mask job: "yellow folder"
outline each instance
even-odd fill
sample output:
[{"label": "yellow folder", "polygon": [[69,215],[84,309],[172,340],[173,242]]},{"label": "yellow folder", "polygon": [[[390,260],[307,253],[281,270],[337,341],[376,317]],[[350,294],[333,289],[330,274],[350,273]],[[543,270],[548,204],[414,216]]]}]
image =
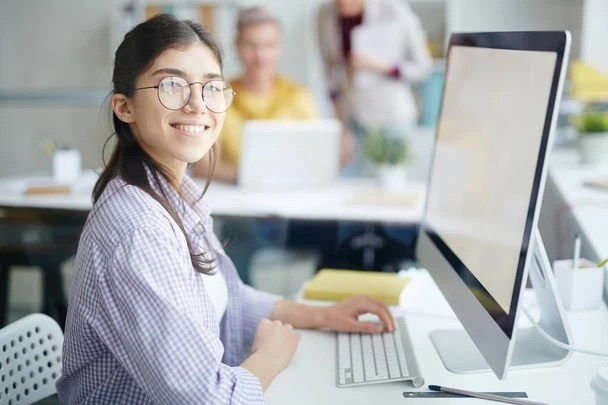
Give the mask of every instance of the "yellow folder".
[{"label": "yellow folder", "polygon": [[306,286],[303,293],[303,298],[308,299],[338,301],[357,295],[363,294],[381,300],[390,305],[398,305],[400,294],[409,281],[409,279],[400,277],[395,273],[388,273],[368,271],[338,270],[340,269],[321,269],[315,276]]}]

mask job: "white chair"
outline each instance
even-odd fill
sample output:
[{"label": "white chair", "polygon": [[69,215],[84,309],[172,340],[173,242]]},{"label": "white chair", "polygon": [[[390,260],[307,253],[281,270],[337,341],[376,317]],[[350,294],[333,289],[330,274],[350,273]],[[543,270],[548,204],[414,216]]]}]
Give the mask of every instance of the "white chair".
[{"label": "white chair", "polygon": [[32,314],[10,324],[0,330],[0,404],[14,405],[19,404],[29,404],[50,396],[56,393],[55,383],[61,373],[61,363],[63,339],[63,333],[57,322],[45,314]]}]

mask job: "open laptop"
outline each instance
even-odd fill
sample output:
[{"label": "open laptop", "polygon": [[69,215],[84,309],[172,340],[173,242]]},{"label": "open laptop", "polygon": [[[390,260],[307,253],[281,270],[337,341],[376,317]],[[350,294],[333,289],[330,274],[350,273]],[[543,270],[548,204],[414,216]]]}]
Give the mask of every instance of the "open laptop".
[{"label": "open laptop", "polygon": [[244,122],[241,144],[241,156],[238,171],[238,186],[254,189],[273,189],[317,186],[329,184],[336,180],[339,173],[341,124],[336,120],[252,120]]}]

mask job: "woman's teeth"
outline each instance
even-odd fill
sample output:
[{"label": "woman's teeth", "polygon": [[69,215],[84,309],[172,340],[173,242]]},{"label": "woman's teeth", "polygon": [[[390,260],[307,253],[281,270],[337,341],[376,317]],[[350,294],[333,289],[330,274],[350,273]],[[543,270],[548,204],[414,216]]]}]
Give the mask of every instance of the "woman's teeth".
[{"label": "woman's teeth", "polygon": [[206,126],[202,125],[188,125],[176,124],[172,126],[180,130],[190,133],[201,133],[205,131]]}]

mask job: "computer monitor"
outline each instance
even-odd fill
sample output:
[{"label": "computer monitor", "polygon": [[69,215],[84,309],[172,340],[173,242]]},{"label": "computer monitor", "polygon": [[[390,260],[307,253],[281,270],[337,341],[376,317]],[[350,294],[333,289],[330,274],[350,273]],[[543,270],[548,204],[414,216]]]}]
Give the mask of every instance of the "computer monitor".
[{"label": "computer monitor", "polygon": [[570,354],[565,350],[552,347],[532,328],[522,330],[516,327],[520,310],[520,300],[529,276],[535,287],[542,316],[541,325],[556,338],[568,343],[569,331],[563,320],[563,309],[555,291],[555,285],[537,227],[551,146],[569,53],[570,36],[568,32],[493,32],[453,34],[450,38],[443,95],[429,179],[425,212],[416,248],[418,260],[430,273],[463,325],[465,331],[436,331],[431,337],[448,369],[463,372],[491,368],[499,378],[504,378],[509,367],[560,363]]}]

